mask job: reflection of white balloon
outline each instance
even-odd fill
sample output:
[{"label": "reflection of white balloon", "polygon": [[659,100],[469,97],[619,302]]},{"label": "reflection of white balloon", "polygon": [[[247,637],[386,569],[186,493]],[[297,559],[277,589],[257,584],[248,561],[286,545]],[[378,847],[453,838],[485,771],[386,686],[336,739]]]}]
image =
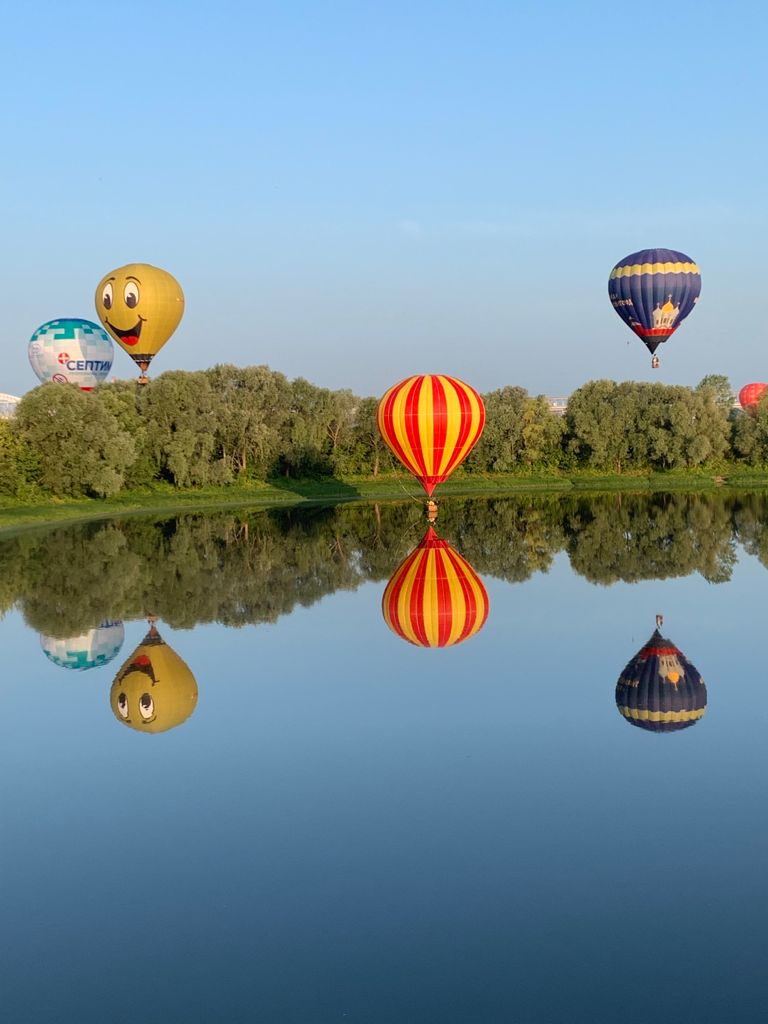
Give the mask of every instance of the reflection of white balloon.
[{"label": "reflection of white balloon", "polygon": [[89,390],[106,379],[112,367],[114,348],[112,340],[100,326],[90,321],[81,319],[57,319],[44,324],[34,332],[28,346],[29,359],[33,370],[42,382],[52,381],[75,384],[82,390]]},{"label": "reflection of white balloon", "polygon": [[104,621],[97,627],[79,636],[63,639],[41,634],[40,638],[41,646],[45,654],[55,664],[66,669],[83,670],[105,664],[113,659],[119,652],[124,642],[124,627],[122,621]]}]

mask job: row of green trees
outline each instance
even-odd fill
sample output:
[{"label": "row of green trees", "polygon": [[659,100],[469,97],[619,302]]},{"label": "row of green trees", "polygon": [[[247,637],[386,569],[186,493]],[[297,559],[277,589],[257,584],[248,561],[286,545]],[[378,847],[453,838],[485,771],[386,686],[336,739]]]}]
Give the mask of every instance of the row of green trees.
[{"label": "row of green trees", "polygon": [[[241,368],[222,364],[204,372],[168,371],[143,389],[128,381],[105,384],[90,393],[54,384],[44,385],[23,396],[13,420],[0,422],[0,495],[113,496],[122,490],[150,487],[162,481],[179,489],[282,478],[375,476],[398,469],[376,427],[377,399],[318,387],[301,378],[292,381],[265,366]],[[589,382],[571,395],[565,416],[553,415],[545,398],[529,396],[521,387],[507,386],[484,395],[487,413],[486,431],[461,470],[468,473],[524,473],[584,468],[615,473],[639,470],[688,469],[737,462],[755,466],[768,465],[768,401],[749,416],[733,415],[730,387],[723,376],[706,377],[696,388],[603,380]]]},{"label": "row of green trees", "polygon": [[[273,621],[299,604],[306,606],[337,590],[352,590],[369,580],[384,583],[425,532],[424,511],[413,502],[350,504],[322,508],[187,514],[170,519],[130,518],[20,533],[0,542],[0,616],[16,607],[35,630],[58,636],[74,636],[106,619],[138,619],[150,613],[179,629],[217,620],[231,626]],[[728,581],[737,559],[737,544],[768,567],[768,496],[765,492],[608,494],[591,499],[579,494],[547,494],[472,500],[450,498],[441,503],[440,532],[486,581],[491,576],[514,584],[549,569],[558,553],[565,552],[574,571],[597,585],[700,574],[712,584]]]}]

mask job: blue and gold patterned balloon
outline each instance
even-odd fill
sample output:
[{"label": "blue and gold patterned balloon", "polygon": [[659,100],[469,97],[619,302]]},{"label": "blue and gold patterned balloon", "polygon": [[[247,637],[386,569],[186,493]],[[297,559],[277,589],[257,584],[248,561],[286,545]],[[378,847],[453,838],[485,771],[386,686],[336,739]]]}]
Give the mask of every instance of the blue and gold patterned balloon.
[{"label": "blue and gold patterned balloon", "polygon": [[609,280],[609,297],[614,308],[620,317],[644,343],[652,355],[661,343],[666,342],[692,310],[700,295],[701,277],[698,266],[684,253],[668,249],[647,249],[630,254],[618,263],[611,272]]}]

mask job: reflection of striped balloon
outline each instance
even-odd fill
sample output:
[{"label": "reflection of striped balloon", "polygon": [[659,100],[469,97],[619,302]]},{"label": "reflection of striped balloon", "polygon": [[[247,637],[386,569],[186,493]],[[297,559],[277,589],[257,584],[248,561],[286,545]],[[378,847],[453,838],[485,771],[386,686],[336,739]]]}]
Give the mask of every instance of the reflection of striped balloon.
[{"label": "reflection of striped balloon", "polygon": [[662,636],[657,628],[650,639],[627,665],[619,678],[616,688],[616,703],[619,711],[629,722],[647,730],[662,732],[678,731],[694,724],[703,716],[707,703],[706,687],[699,672],[673,643]]},{"label": "reflection of striped balloon", "polygon": [[613,268],[609,280],[609,297],[618,315],[643,341],[652,354],[661,342],[666,341],[693,309],[701,291],[701,275],[698,267],[686,254],[668,249],[647,249],[628,255]]},{"label": "reflection of striped balloon", "polygon": [[411,473],[419,479],[430,497],[437,484],[443,482],[464,459],[481,435],[485,421],[485,410],[481,398],[472,387],[455,378],[442,375],[422,375],[410,377],[389,389],[379,402],[377,417],[378,427],[387,445]]},{"label": "reflection of striped balloon", "polygon": [[743,410],[747,410],[757,405],[763,393],[768,388],[768,384],[756,382],[747,384],[739,391],[738,400]]},{"label": "reflection of striped balloon", "polygon": [[459,643],[478,632],[486,622],[489,606],[488,596],[482,581],[465,559],[444,540],[440,539],[430,526],[421,542],[402,562],[389,581],[382,599],[382,610],[386,623],[394,633],[416,645],[424,647],[443,647]]}]

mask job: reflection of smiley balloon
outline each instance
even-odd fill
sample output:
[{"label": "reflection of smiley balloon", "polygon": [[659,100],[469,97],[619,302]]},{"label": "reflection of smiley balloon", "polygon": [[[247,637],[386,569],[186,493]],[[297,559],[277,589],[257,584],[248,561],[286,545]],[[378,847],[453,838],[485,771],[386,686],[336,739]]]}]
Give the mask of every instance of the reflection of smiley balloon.
[{"label": "reflection of smiley balloon", "polygon": [[112,337],[134,360],[142,370],[141,383],[147,382],[144,375],[151,360],[168,340],[180,322],[184,309],[184,297],[180,285],[170,273],[152,265],[136,263],[124,266],[107,274],[98,285],[95,298],[96,309],[101,322]]},{"label": "reflection of smiley balloon", "polygon": [[162,639],[153,624],[141,644],[121,668],[112,685],[110,699],[112,710],[118,720],[138,731],[154,733],[166,731],[184,722],[196,708],[198,692],[196,681],[187,665]]}]

